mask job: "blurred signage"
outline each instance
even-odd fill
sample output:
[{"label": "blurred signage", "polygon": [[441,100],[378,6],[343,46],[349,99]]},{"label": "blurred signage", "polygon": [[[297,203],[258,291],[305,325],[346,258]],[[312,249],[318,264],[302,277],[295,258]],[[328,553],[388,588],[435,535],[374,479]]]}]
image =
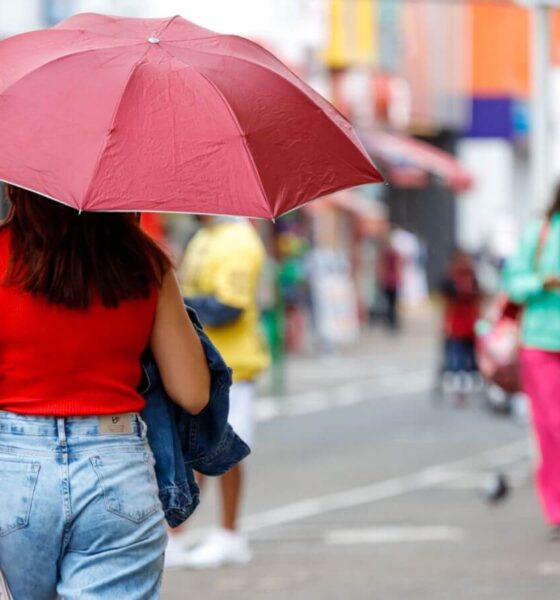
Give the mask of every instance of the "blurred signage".
[{"label": "blurred signage", "polygon": [[[471,49],[470,4],[466,2],[404,2],[401,9],[402,26],[404,30],[403,67],[401,73],[410,85],[411,113],[412,127],[421,130],[426,130],[442,128],[460,130],[464,128],[470,117],[467,104],[464,100],[467,92],[471,69]],[[504,54],[497,51],[495,43],[493,47],[496,54]]]},{"label": "blurred signage", "polygon": [[402,20],[402,6],[397,2],[378,2],[378,22],[379,26],[378,30],[379,44],[379,68],[386,72],[400,72],[402,68],[402,58],[404,39],[404,34]]},{"label": "blurred signage", "polygon": [[529,7],[529,8],[538,7],[560,7],[560,0],[517,0],[517,4]]},{"label": "blurred signage", "polygon": [[44,20],[48,26],[52,26],[71,15],[74,11],[73,6],[74,3],[74,9],[76,3],[71,0],[44,0]]},{"label": "blurred signage", "polygon": [[376,61],[377,45],[377,6],[370,0],[329,0],[329,37],[324,57],[328,66],[334,69],[340,69],[349,67],[373,65]]},{"label": "blurred signage", "polygon": [[404,130],[409,126],[411,118],[411,96],[409,84],[403,77],[388,73],[379,73],[366,68],[356,68],[347,70],[339,75],[339,105],[350,119],[356,124],[363,127],[368,127],[374,124],[387,124],[398,130]]},{"label": "blurred signage", "polygon": [[374,76],[374,96],[373,100],[375,121],[391,125],[394,129],[403,130],[409,126],[411,119],[411,96],[410,87],[408,83],[404,78],[394,75],[386,73],[379,73]]},{"label": "blurred signage", "polygon": [[358,313],[358,305],[354,283],[351,276],[350,266],[344,254],[339,251],[323,248],[318,248],[311,252],[309,258],[310,283],[317,330],[319,335],[324,342],[332,346],[346,345],[354,342],[358,339],[360,331]]}]

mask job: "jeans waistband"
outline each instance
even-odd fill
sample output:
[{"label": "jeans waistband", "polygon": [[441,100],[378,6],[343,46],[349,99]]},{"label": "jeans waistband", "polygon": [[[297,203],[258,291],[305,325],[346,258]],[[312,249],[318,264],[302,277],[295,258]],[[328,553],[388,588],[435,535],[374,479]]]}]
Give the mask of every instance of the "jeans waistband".
[{"label": "jeans waistband", "polygon": [[56,438],[62,442],[71,437],[107,436],[112,437],[128,436],[145,437],[145,425],[138,413],[126,413],[111,415],[64,417],[40,416],[19,414],[0,410],[0,433],[7,434],[41,436]]}]

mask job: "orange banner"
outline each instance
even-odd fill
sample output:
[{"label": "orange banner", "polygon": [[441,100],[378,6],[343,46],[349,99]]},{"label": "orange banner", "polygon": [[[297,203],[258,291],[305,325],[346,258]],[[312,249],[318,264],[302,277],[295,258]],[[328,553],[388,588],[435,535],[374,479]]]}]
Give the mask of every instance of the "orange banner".
[{"label": "orange banner", "polygon": [[503,6],[474,3],[472,7],[472,85],[473,95],[508,95],[524,97],[529,94],[530,84],[530,16],[527,9],[516,6]]}]

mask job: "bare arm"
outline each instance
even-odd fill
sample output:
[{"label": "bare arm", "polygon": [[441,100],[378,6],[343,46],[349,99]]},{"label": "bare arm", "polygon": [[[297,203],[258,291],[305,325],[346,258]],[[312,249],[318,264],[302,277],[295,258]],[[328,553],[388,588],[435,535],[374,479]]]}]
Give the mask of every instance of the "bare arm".
[{"label": "bare arm", "polygon": [[193,325],[186,312],[176,278],[173,272],[169,271],[165,276],[159,295],[155,320],[150,343],[152,352],[160,372],[165,390],[171,399],[192,414],[198,414],[209,402],[210,376],[204,352]]}]

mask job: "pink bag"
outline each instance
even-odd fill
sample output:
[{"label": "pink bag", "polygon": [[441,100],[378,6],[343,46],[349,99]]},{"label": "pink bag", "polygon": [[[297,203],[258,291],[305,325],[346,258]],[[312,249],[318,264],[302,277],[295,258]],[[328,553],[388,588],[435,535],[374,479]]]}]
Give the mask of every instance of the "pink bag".
[{"label": "pink bag", "polygon": [[520,306],[512,303],[505,294],[500,294],[493,304],[486,319],[477,323],[476,332],[476,347],[478,368],[483,377],[487,380],[508,392],[513,393],[520,390],[520,380],[518,359],[520,343],[520,317],[522,310]]},{"label": "pink bag", "polygon": [[[523,307],[511,301],[505,293],[500,293],[491,306],[486,318],[477,323],[476,332],[476,348],[478,367],[480,372],[485,379],[501,388],[508,393],[514,393],[521,389],[519,362],[519,353],[521,341],[520,323]],[[549,222],[547,219],[543,224],[533,262],[538,265],[540,258],[549,231]]]}]

